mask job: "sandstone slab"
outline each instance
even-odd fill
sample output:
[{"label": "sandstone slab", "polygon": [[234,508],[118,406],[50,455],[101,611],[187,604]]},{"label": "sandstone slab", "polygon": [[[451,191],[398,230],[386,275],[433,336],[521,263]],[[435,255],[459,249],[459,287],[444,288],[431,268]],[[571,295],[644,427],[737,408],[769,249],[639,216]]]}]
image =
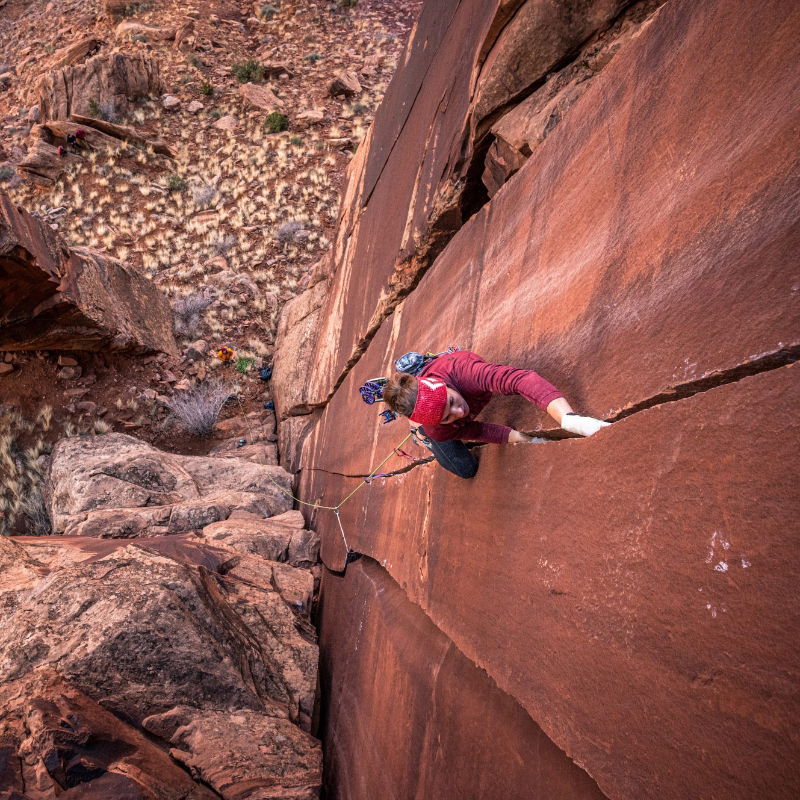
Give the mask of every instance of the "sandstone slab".
[{"label": "sandstone slab", "polygon": [[128,265],[89,248],[71,248],[45,224],[13,204],[6,195],[0,193],[0,347],[4,350],[95,350],[102,349],[174,352],[176,348],[172,332],[172,313],[166,297],[145,277]]},{"label": "sandstone slab", "polygon": [[239,94],[247,104],[256,108],[267,111],[282,110],[285,105],[269,87],[264,85],[249,83],[245,83],[239,87],[238,92]]},{"label": "sandstone slab", "polygon": [[[371,127],[369,139],[359,146],[367,155],[351,165],[350,180],[334,246],[336,270],[322,314],[322,323],[313,336],[315,373],[305,385],[305,405],[310,408],[325,402],[384,318],[419,279],[451,237],[489,198],[481,179],[488,144],[486,119],[492,119],[538,85],[552,68],[571,57],[583,41],[609,22],[625,4],[617,0],[593,0],[587,3],[555,3],[548,0],[530,0],[526,3],[474,0],[449,0],[424,6],[405,55]],[[340,313],[347,302],[347,315]]]}]

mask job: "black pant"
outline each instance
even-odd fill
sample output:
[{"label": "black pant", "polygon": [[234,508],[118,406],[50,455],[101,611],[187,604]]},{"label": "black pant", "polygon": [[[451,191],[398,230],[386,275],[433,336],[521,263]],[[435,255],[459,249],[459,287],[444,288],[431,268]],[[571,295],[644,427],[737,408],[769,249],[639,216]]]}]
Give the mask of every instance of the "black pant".
[{"label": "black pant", "polygon": [[462,441],[456,440],[441,442],[430,440],[431,449],[439,464],[448,471],[462,478],[473,478],[478,470],[478,461]]}]

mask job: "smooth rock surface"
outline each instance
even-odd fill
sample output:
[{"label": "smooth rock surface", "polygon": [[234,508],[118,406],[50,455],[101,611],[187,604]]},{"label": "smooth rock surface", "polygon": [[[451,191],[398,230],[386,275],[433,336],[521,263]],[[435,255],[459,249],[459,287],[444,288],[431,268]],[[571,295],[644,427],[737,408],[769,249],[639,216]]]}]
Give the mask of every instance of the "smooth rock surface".
[{"label": "smooth rock surface", "polygon": [[[798,163],[794,145],[800,12],[782,3],[669,0],[627,39],[510,179],[501,175],[492,197],[448,239],[433,265],[364,349],[353,330],[376,308],[370,299],[392,217],[405,218],[410,252],[421,253],[411,234],[415,200],[396,182],[381,196],[393,159],[446,158],[408,142],[455,111],[460,95],[437,93],[424,118],[411,74],[430,75],[436,58],[461,63],[446,50],[464,5],[418,27],[405,62],[405,83],[389,92],[382,112],[397,132],[388,148],[378,119],[352,165],[320,335],[302,384],[309,389],[284,404],[301,412],[317,408],[301,454],[300,498],[334,506],[407,435],[406,424],[381,426],[375,408],[362,404],[356,389],[367,378],[391,373],[393,359],[405,351],[468,347],[490,360],[536,369],[563,390],[578,411],[618,422],[591,439],[481,448],[478,477],[462,482],[432,463],[372,482],[341,507],[341,521],[349,547],[376,560],[462,655],[482,668],[610,798],[794,798],[798,793],[796,631],[800,617],[790,557],[797,542],[797,366],[796,293],[800,278],[789,255],[800,248],[796,211]],[[360,698],[346,698],[345,688],[338,691],[327,721],[331,758],[340,765],[355,763],[354,740],[376,743],[357,773],[335,772],[334,797],[358,796],[364,782],[381,787],[381,759],[419,773],[417,755],[429,742],[423,728],[400,748],[379,742],[380,726],[351,722]],[[521,398],[497,398],[482,417],[530,432],[554,426]],[[345,544],[335,515],[321,509],[303,512],[321,534],[323,562],[334,570],[345,568]],[[373,676],[383,644],[349,655],[331,641],[331,667]],[[384,217],[381,233],[370,232],[370,207],[379,200]],[[485,39],[466,32],[455,40],[469,50]],[[363,592],[352,589],[349,612],[363,607]],[[486,42],[509,24],[487,21]],[[467,145],[455,152],[436,140],[460,166]],[[380,686],[370,688],[374,707],[385,700]],[[362,239],[372,259],[355,258]],[[427,637],[408,635],[421,651]],[[381,471],[408,466],[397,458]]]}]

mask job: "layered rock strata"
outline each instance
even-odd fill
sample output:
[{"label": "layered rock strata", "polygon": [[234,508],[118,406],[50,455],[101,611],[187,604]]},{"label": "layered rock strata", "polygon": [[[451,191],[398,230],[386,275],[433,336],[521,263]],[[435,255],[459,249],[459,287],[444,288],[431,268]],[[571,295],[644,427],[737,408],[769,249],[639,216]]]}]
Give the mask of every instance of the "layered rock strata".
[{"label": "layered rock strata", "polygon": [[0,194],[0,350],[119,350],[176,352],[172,329],[172,312],[166,297],[151,281],[125,263],[89,248],[71,247],[46,224],[12,203],[7,195]]},{"label": "layered rock strata", "polygon": [[[796,543],[797,274],[788,256],[800,245],[796,218],[798,171],[793,135],[800,16],[777,1],[637,4],[577,34],[546,74],[505,90],[506,102],[465,65],[514,62],[491,48],[503,40],[538,57],[538,42],[511,34],[526,5],[532,19],[541,4],[454,4],[434,18],[428,4],[365,147],[354,162],[333,261],[315,277],[325,286],[295,304],[318,310],[321,332],[302,362],[282,352],[283,364],[299,364],[279,406],[282,415],[319,409],[287,437],[294,466],[302,465],[301,496],[308,501],[334,505],[355,487],[408,431],[405,425],[380,426],[375,409],[361,403],[356,387],[368,378],[391,373],[393,358],[407,350],[440,350],[453,343],[480,352],[488,360],[534,368],[560,387],[579,410],[617,423],[590,440],[484,448],[477,478],[462,482],[430,463],[372,482],[340,509],[348,546],[376,561],[358,569],[376,589],[349,575],[323,606],[323,637],[334,636],[348,602],[357,610],[377,600],[388,576],[464,657],[481,668],[609,798],[795,797],[799,746],[791,720],[798,714],[793,643],[799,616],[791,565],[784,556]],[[418,724],[404,749],[407,762],[365,720],[356,734],[350,712],[363,706],[382,719],[382,687],[365,687],[365,698],[335,688],[350,675],[366,676],[374,663],[385,663],[391,701],[416,720],[425,704],[426,666],[384,658],[385,643],[407,635],[364,613],[373,629],[349,656],[332,638],[322,656],[334,700],[325,704],[325,735],[335,765],[332,797],[370,798],[381,757],[409,770],[435,733]],[[422,208],[429,221],[453,174],[429,164],[472,164],[461,173],[468,194],[476,179],[494,179],[476,213],[468,196],[444,241],[413,237]],[[553,424],[517,397],[493,401],[484,417],[545,434]],[[308,515],[322,534],[323,561],[334,571],[345,568],[345,547],[337,517],[323,509]],[[620,39],[601,71],[593,69],[588,85],[569,84],[565,62],[574,52],[602,52],[616,26]],[[491,168],[491,148],[474,150],[475,131],[484,144],[506,138],[526,158],[507,171]],[[438,776],[425,770],[409,796],[481,797],[467,788],[439,789]],[[407,284],[395,279],[394,266],[408,254],[433,266]],[[426,650],[434,634],[412,621],[404,649]],[[473,762],[468,735],[452,749],[450,773]],[[455,58],[448,37],[471,22],[467,51]],[[538,121],[526,127],[554,101],[557,120],[542,139]],[[531,776],[528,796],[554,796],[550,778]],[[406,194],[393,163],[404,163],[420,192]],[[414,289],[382,324],[380,303]],[[369,741],[376,751],[357,763],[354,740]],[[494,731],[515,730],[511,708]],[[401,246],[392,232],[396,220],[404,220]],[[309,428],[298,459],[296,432]],[[439,671],[442,693],[455,678]],[[464,101],[468,73],[476,94]],[[462,120],[444,136],[446,119]]]}]

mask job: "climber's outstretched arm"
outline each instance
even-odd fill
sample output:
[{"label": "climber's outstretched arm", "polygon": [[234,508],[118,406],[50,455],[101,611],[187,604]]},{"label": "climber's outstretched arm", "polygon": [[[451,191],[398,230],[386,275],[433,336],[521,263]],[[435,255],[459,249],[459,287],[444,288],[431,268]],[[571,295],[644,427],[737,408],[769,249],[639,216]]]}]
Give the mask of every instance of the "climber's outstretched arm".
[{"label": "climber's outstretched arm", "polygon": [[[562,397],[558,397],[549,403],[546,408],[547,413],[566,431],[583,436],[590,436],[610,424],[601,420],[586,416],[581,416],[574,412],[566,399]],[[509,434],[508,443],[519,443],[531,441],[535,438],[513,429]]]}]

